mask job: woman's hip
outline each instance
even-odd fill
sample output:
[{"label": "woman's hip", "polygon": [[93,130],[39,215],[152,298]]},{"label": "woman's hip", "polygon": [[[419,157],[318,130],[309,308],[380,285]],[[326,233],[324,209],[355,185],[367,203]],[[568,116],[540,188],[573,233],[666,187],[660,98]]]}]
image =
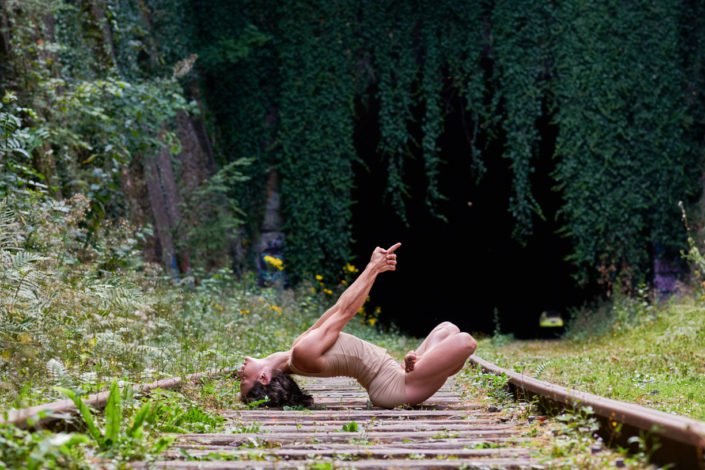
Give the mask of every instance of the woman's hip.
[{"label": "woman's hip", "polygon": [[405,372],[397,362],[390,356],[388,356],[377,374],[368,387],[368,393],[371,401],[374,405],[385,408],[392,408],[406,403]]}]

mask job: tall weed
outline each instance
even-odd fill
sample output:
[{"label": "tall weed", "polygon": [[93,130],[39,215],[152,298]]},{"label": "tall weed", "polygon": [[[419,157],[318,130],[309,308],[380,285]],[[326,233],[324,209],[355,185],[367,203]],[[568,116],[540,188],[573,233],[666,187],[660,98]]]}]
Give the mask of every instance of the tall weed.
[{"label": "tall weed", "polygon": [[[24,407],[61,397],[53,386],[79,386],[85,392],[104,390],[115,377],[134,383],[181,375],[202,370],[235,366],[247,355],[258,356],[289,348],[296,336],[307,328],[330,306],[345,287],[346,275],[355,273],[350,265],[341,270],[341,280],[304,284],[295,290],[284,290],[280,287],[260,288],[250,273],[237,278],[228,268],[192,279],[177,280],[163,275],[159,267],[144,262],[140,256],[138,231],[124,223],[114,223],[90,235],[82,226],[91,203],[84,196],[76,196],[64,202],[38,202],[27,212],[6,199],[0,207],[0,254],[4,259],[16,259],[15,265],[3,262],[0,266],[0,398],[0,406]],[[392,351],[404,352],[417,346],[392,328],[385,331],[374,325],[377,312],[360,315],[361,321],[351,322],[345,329]]]}]

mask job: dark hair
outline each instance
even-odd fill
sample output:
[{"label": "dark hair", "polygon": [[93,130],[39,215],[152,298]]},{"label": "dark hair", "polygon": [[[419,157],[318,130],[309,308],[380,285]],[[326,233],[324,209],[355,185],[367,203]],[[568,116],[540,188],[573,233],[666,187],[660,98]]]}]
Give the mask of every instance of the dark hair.
[{"label": "dark hair", "polygon": [[267,386],[256,381],[242,400],[246,403],[250,403],[258,401],[263,401],[258,406],[276,407],[291,406],[300,406],[309,407],[313,405],[313,399],[311,395],[302,390],[290,375],[277,370],[272,372],[271,378]]}]

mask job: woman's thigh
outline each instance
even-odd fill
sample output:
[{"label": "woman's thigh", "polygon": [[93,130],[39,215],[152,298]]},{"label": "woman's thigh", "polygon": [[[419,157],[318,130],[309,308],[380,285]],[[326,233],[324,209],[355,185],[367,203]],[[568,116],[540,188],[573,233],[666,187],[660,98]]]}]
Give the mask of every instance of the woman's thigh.
[{"label": "woman's thigh", "polygon": [[446,321],[436,326],[423,341],[416,350],[417,354],[421,355],[427,352],[438,344],[447,337],[460,332],[459,328],[452,323]]},{"label": "woman's thigh", "polygon": [[408,404],[419,404],[431,396],[444,384],[448,377],[458,372],[463,366],[468,357],[473,353],[476,347],[475,340],[467,333],[461,332],[446,337],[434,347],[430,348],[416,364],[413,371],[406,373],[405,386]]}]

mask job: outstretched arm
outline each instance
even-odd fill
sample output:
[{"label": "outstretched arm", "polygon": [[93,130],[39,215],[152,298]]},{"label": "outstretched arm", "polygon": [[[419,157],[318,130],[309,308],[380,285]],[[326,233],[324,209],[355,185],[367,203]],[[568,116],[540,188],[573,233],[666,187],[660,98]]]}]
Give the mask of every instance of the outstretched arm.
[{"label": "outstretched arm", "polygon": [[396,254],[393,253],[402,243],[398,243],[386,250],[378,247],[374,250],[369,263],[363,271],[353,283],[345,290],[336,303],[329,309],[305,332],[294,341],[293,346],[296,346],[299,341],[311,331],[320,327],[334,315],[344,322],[339,331],[340,331],[362,306],[364,303],[378,274],[385,271],[392,271],[396,269]]},{"label": "outstretched arm", "polygon": [[369,263],[360,275],[345,291],[334,305],[308,330],[296,339],[293,345],[294,359],[297,363],[297,367],[301,366],[311,373],[322,367],[320,363],[321,357],[335,342],[343,328],[362,306],[366,299],[378,274],[387,271],[395,271],[397,262],[395,251],[402,243],[398,243],[386,250],[378,247],[374,250]]}]

